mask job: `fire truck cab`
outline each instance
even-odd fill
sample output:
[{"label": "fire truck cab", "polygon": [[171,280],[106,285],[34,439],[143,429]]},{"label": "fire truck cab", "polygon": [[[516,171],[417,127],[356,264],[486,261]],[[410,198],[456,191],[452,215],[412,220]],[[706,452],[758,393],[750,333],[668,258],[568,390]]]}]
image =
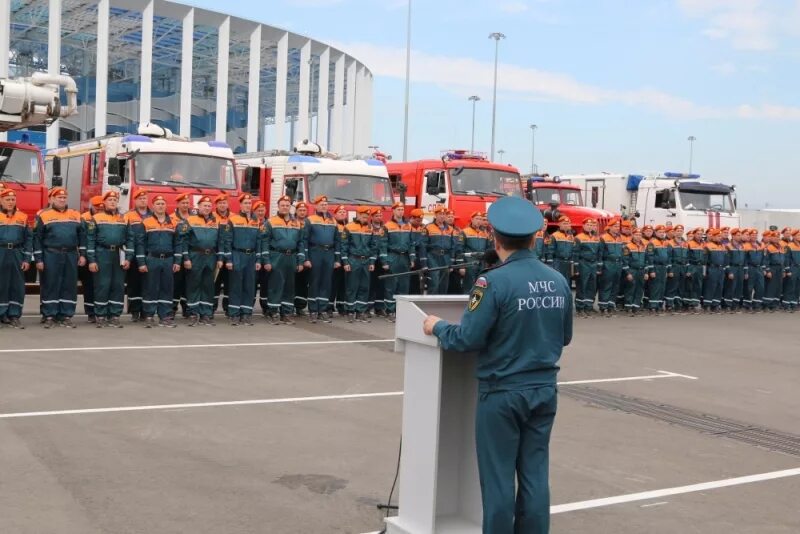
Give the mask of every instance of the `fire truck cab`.
[{"label": "fire truck cab", "polygon": [[689,174],[677,172],[666,172],[662,174],[633,175],[607,173],[561,176],[561,180],[569,182],[584,191],[592,206],[617,212],[628,218],[635,219],[640,226],[661,224],[682,225],[686,228],[703,227],[739,227],[740,216],[736,209],[735,186],[701,180],[699,174]]},{"label": "fire truck cab", "polygon": [[44,163],[39,147],[26,143],[20,143],[0,142],[0,184],[15,191],[17,198],[17,206],[19,210],[29,215],[29,224],[33,224],[35,214],[47,203],[47,188],[45,181]]},{"label": "fire truck cab", "polygon": [[140,127],[137,134],[114,134],[100,138],[73,143],[65,147],[48,151],[46,158],[47,176],[52,185],[65,187],[69,195],[69,207],[83,211],[88,209],[91,197],[113,189],[120,193],[120,212],[131,210],[133,190],[147,188],[150,197],[159,194],[165,196],[170,212],[176,207],[175,197],[183,193],[192,194],[192,207],[201,196],[227,193],[231,198],[233,210],[240,190],[237,184],[233,152],[225,143],[217,141],[192,141],[175,135],[169,130],[154,124],[146,124]]},{"label": "fire truck cab", "polygon": [[237,164],[242,171],[242,189],[265,202],[269,208],[268,213],[273,216],[277,211],[277,199],[286,194],[295,202],[300,201],[310,202],[319,195],[328,196],[331,211],[338,205],[346,205],[350,219],[354,218],[356,206],[364,205],[380,207],[387,221],[394,200],[385,164],[377,159],[341,159],[335,154],[327,152],[318,144],[306,140],[296,146],[292,152],[274,151],[236,155]]},{"label": "fire truck cab", "polygon": [[526,186],[526,196],[542,211],[547,223],[547,232],[552,233],[558,230],[558,218],[562,215],[568,216],[571,220],[572,229],[575,234],[581,232],[586,219],[592,218],[597,220],[599,229],[601,233],[614,214],[609,211],[587,207],[584,202],[581,188],[577,185],[564,182],[558,177],[551,178],[547,173],[542,175],[524,175]]},{"label": "fire truck cab", "polygon": [[450,150],[442,153],[441,158],[406,162],[388,163],[387,167],[393,188],[408,210],[416,208],[424,209],[426,220],[431,220],[435,206],[442,204],[455,212],[457,226],[462,227],[469,223],[470,214],[476,211],[486,211],[491,203],[501,196],[523,196],[522,186],[518,169],[508,164],[490,162],[484,154],[465,150]]}]

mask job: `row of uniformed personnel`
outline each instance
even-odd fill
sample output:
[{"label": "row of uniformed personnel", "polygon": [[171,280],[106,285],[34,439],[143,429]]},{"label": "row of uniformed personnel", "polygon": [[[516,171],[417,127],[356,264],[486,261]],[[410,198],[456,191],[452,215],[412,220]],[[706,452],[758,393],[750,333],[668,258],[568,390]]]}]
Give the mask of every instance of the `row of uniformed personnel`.
[{"label": "row of uniformed personnel", "polygon": [[572,236],[570,219],[562,215],[559,230],[549,236],[541,235],[542,245],[539,257],[569,279],[576,279],[575,305],[577,313],[584,316],[593,313],[596,299],[601,315],[612,315],[621,303],[632,316],[645,307],[652,313],[691,311],[698,314],[701,309],[717,313],[724,310],[734,313],[743,309],[754,313],[761,310],[775,311],[780,308],[793,312],[797,309],[800,292],[800,229],[785,228],[780,232],[767,230],[760,236],[756,229],[723,228],[694,229],[685,234],[682,225],[635,228],[630,221],[611,220],[602,236],[597,233],[597,220],[585,220],[582,233]]},{"label": "row of uniformed personnel", "polygon": [[[0,320],[19,328],[24,294],[24,273],[34,260],[41,277],[41,313],[46,329],[58,325],[72,327],[77,301],[77,279],[81,279],[87,316],[99,326],[122,327],[120,320],[127,292],[128,310],[134,321],[142,321],[148,326],[175,327],[174,317],[180,303],[191,325],[213,324],[213,313],[224,288],[224,308],[233,325],[251,324],[256,288],[260,286],[262,308],[273,323],[291,323],[295,302],[295,277],[304,285],[300,292],[306,294],[311,321],[330,321],[333,303],[341,304],[350,321],[368,321],[367,307],[374,302],[382,304],[389,319],[394,320],[394,294],[410,292],[410,276],[400,276],[381,281],[369,273],[400,273],[427,267],[444,267],[429,273],[431,292],[446,292],[450,265],[484,252],[489,244],[485,213],[474,213],[470,225],[462,231],[452,225],[453,213],[438,206],[433,223],[423,226],[421,210],[414,210],[407,221],[402,204],[394,204],[391,220],[383,224],[380,208],[360,207],[355,221],[347,222],[347,208],[338,206],[331,217],[326,196],[315,198],[316,213],[309,216],[306,203],[295,204],[295,216],[290,216],[291,201],[287,196],[278,200],[278,215],[266,218],[266,206],[249,195],[240,196],[241,213],[230,213],[227,196],[202,197],[192,211],[187,193],[176,197],[177,208],[173,214],[166,213],[166,199],[158,194],[150,199],[145,189],[134,191],[133,208],[123,215],[118,212],[118,194],[112,191],[91,199],[92,209],[82,214],[67,208],[67,192],[60,187],[50,190],[50,206],[37,214],[33,234],[28,231],[26,215],[17,210],[14,191],[3,189],[2,241],[5,246],[2,260],[5,283],[0,286]],[[457,273],[473,281],[480,269],[479,259]]]}]

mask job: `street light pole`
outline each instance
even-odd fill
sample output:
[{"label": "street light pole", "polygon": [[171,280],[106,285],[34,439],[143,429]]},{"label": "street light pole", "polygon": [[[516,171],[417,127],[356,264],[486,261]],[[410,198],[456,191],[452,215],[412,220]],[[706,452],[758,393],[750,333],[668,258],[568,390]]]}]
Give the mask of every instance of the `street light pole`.
[{"label": "street light pole", "polygon": [[503,161],[503,156],[505,152],[505,150],[501,149],[500,148],[497,152],[499,156],[500,163],[504,162]]},{"label": "street light pole", "polygon": [[491,134],[491,153],[490,158],[494,161],[495,149],[496,119],[496,108],[497,86],[498,56],[499,58],[499,40],[507,38],[504,34],[497,32],[490,34],[489,38],[496,40],[495,47],[494,78],[493,91],[492,123]]},{"label": "street light pole", "polygon": [[686,139],[690,142],[690,149],[689,170],[689,174],[693,173],[692,172],[693,154],[693,144],[696,139],[696,137],[694,136],[690,136]]},{"label": "street light pole", "polygon": [[531,124],[530,127],[532,132],[532,136],[531,165],[531,174],[535,174],[535,132],[538,127],[536,124]]},{"label": "street light pole", "polygon": [[408,136],[409,114],[410,90],[410,76],[411,54],[411,18],[412,0],[408,0],[407,23],[407,38],[406,61],[405,99],[404,122],[403,156],[403,161],[408,161]]},{"label": "street light pole", "polygon": [[475,125],[476,107],[476,103],[480,100],[480,96],[474,95],[469,97],[469,100],[472,101],[472,124],[471,147],[471,152],[474,152],[475,142]]}]

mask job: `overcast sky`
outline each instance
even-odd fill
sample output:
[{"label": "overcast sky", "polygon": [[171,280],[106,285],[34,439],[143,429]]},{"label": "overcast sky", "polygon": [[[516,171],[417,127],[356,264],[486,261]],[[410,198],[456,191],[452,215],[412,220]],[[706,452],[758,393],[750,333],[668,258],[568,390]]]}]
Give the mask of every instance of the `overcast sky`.
[{"label": "overcast sky", "polygon": [[[693,169],[705,178],[737,185],[740,202],[751,207],[800,207],[800,73],[800,0],[496,0],[414,0],[412,20],[412,87],[409,158],[431,157],[448,148],[469,148],[471,131],[471,95],[478,95],[476,149],[490,151],[493,43],[488,34],[502,31],[508,38],[500,43],[496,148],[505,150],[504,159],[528,173],[531,166],[531,124],[536,124],[536,163],[541,173],[562,174],[605,171],[627,173],[689,169],[689,135],[695,136]],[[291,30],[340,47],[364,62],[375,76],[373,142],[399,160],[402,154],[406,0],[236,0],[221,8],[229,13]],[[220,11],[218,0],[183,0],[197,6]]]}]

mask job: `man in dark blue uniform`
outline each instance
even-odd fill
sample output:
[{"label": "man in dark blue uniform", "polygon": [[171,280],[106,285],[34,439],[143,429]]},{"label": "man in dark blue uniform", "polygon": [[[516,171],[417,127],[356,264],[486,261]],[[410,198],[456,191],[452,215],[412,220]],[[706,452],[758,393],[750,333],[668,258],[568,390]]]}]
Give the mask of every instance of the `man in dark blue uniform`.
[{"label": "man in dark blue uniform", "polygon": [[452,325],[435,316],[427,316],[423,327],[426,334],[435,334],[444,350],[478,351],[479,399],[476,412],[476,445],[483,504],[483,534],[544,533],[549,532],[549,442],[557,405],[557,363],[564,347],[570,343],[572,336],[573,314],[570,287],[563,275],[543,264],[530,249],[535,232],[543,225],[542,215],[533,205],[517,197],[502,197],[489,208],[488,217],[495,234],[495,247],[501,263],[485,271],[475,280],[467,308],[459,325]]}]

